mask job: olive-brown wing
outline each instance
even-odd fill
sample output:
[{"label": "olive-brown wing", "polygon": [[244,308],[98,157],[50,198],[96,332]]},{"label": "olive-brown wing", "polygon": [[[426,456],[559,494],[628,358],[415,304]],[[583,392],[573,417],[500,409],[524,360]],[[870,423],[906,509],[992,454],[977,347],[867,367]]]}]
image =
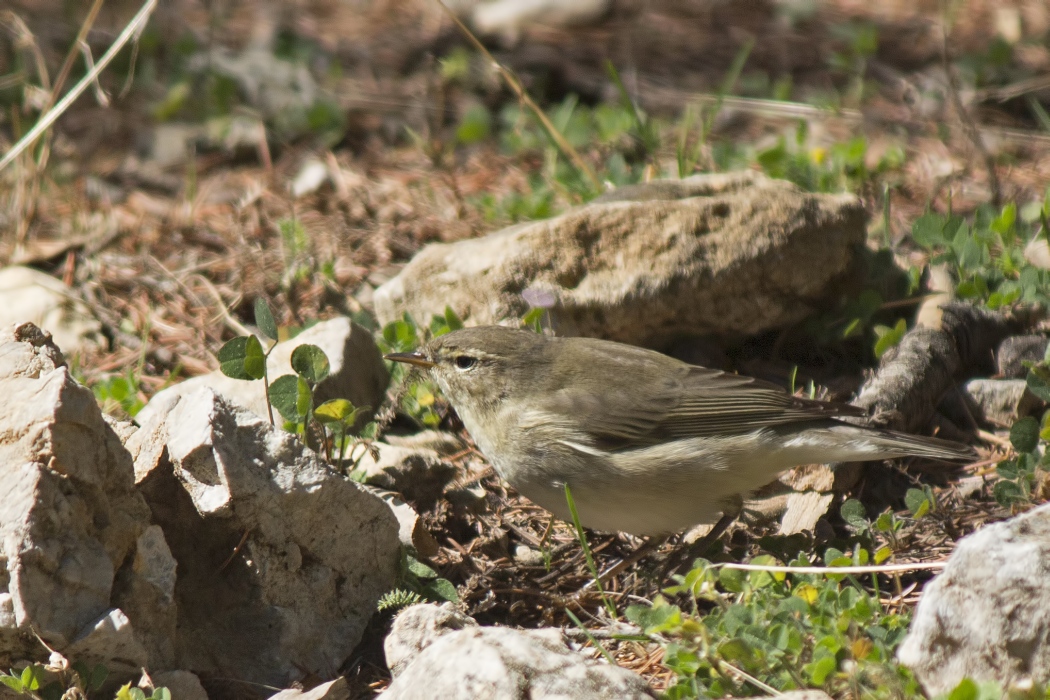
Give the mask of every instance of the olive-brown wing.
[{"label": "olive-brown wing", "polygon": [[688,365],[678,377],[661,381],[662,387],[650,382],[644,387],[625,386],[614,377],[602,385],[560,389],[547,394],[542,407],[549,414],[571,416],[573,425],[584,432],[594,446],[606,449],[628,449],[662,442],[670,439],[751,433],[756,430],[788,424],[850,416],[866,416],[865,410],[850,405],[812,400],[791,395],[779,386],[751,378]]}]

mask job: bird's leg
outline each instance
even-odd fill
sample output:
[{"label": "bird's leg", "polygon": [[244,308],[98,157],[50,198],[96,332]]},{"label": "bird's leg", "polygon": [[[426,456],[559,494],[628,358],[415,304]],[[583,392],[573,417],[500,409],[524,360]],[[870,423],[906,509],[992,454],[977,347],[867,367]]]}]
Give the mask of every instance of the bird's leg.
[{"label": "bird's leg", "polygon": [[548,545],[549,539],[552,533],[556,517],[552,514],[551,514],[540,540],[541,547],[544,547]]},{"label": "bird's leg", "polygon": [[[667,539],[666,535],[649,537],[646,542],[637,547],[631,554],[609,568],[598,576],[598,581],[603,583],[609,579],[617,575],[649,554],[663,544]],[[592,584],[588,584],[588,588]]]},{"label": "bird's leg", "polygon": [[[672,552],[661,570],[660,579],[664,578],[684,560],[690,556],[702,556],[725,533],[728,528],[739,516],[743,509],[743,499],[738,495],[726,499],[723,514],[708,533],[691,545],[683,547],[677,552]],[[669,536],[654,536],[638,547],[632,554],[613,565],[599,575],[597,581],[602,583],[617,575],[655,550],[667,540]],[[586,590],[594,586],[596,581],[592,580],[580,590]]]},{"label": "bird's leg", "polygon": [[708,533],[694,543],[683,548],[669,557],[661,572],[660,578],[664,578],[678,567],[682,562],[688,558],[701,556],[707,552],[711,547],[726,531],[733,522],[739,517],[743,510],[743,500],[741,496],[737,495],[726,500],[723,514]]}]

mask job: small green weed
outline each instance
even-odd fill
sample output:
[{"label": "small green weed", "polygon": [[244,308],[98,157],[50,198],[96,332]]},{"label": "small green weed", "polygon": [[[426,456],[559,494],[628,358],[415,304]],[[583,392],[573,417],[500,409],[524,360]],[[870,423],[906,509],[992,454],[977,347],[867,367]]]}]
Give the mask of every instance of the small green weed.
[{"label": "small green weed", "polygon": [[[0,672],[0,683],[19,696],[39,700],[62,700],[66,698],[85,698],[96,695],[105,683],[110,674],[102,663],[91,667],[81,661],[70,665],[66,659],[56,652],[52,652],[50,662],[46,664],[36,663],[28,665],[21,670],[10,669],[8,673]],[[142,688],[133,687],[128,683],[118,689],[114,700],[173,700],[168,688],[155,688],[148,696]]]},{"label": "small green weed", "polygon": [[993,485],[993,494],[999,504],[1008,507],[1032,502],[1035,498],[1034,494],[1039,484],[1047,477],[1047,467],[1050,461],[1045,455],[1041,455],[1038,449],[1041,434],[1050,432],[1045,426],[1041,431],[1039,421],[1031,416],[1020,419],[1012,427],[1010,433],[1011,444],[1017,452],[1017,456],[1000,462],[997,467],[997,475],[1001,478]]},{"label": "small green weed", "polygon": [[828,146],[811,146],[807,122],[799,121],[793,139],[781,137],[776,144],[757,153],[755,159],[765,173],[772,177],[790,180],[806,190],[814,192],[859,192],[877,177],[899,169],[904,164],[904,151],[899,148],[889,148],[881,157],[873,169],[868,167],[868,144],[866,139],[862,136]]},{"label": "small green weed", "polygon": [[[898,269],[890,250],[880,250],[867,258],[866,288],[854,296],[843,299],[837,309],[815,315],[803,323],[806,336],[818,345],[835,346],[846,342],[858,345],[858,351],[866,353],[870,349],[872,359],[878,359],[901,341],[907,331],[907,321],[899,316],[891,302],[915,295],[919,282]],[[915,269],[916,277],[922,270]]]},{"label": "small green weed", "polygon": [[[664,665],[676,675],[665,696],[672,699],[768,695],[795,689],[818,688],[835,697],[913,699],[926,698],[911,672],[897,663],[894,654],[908,631],[909,613],[886,608],[880,600],[878,580],[873,572],[870,587],[862,586],[853,572],[834,573],[838,567],[864,567],[885,562],[899,549],[898,534],[907,521],[940,516],[940,508],[931,488],[911,488],[904,497],[910,515],[885,511],[872,522],[860,502],[850,499],[841,506],[842,517],[861,539],[847,552],[829,547],[823,555],[824,574],[743,570],[698,559],[688,574],[675,576],[676,584],[667,588],[648,605],[631,605],[624,614],[640,628],[645,637],[664,648]],[[965,680],[942,699],[971,700],[1005,697],[999,686]],[[751,565],[780,566],[771,554],[752,558]],[[1045,687],[1023,692],[1023,698],[1045,698]],[[805,554],[798,554],[788,566],[812,566]],[[1034,437],[1029,433],[1023,446],[1030,446]]]},{"label": "small green weed", "polygon": [[[903,548],[900,542],[898,535],[907,522],[920,519],[938,511],[936,497],[928,485],[921,488],[912,488],[906,492],[905,503],[911,514],[910,518],[899,515],[891,510],[884,511],[873,521],[868,519],[864,506],[857,499],[848,499],[840,506],[840,515],[851,528],[873,552],[871,558],[874,564],[882,564]],[[847,565],[845,561],[837,560],[828,564],[832,566]]]},{"label": "small green weed", "polygon": [[463,145],[469,145],[483,141],[489,136],[492,126],[492,117],[490,111],[483,105],[477,104],[468,108],[463,115],[456,130],[456,140]]},{"label": "small green weed", "polygon": [[901,342],[907,330],[907,324],[904,318],[900,318],[894,326],[876,325],[873,328],[877,338],[874,347],[874,354],[877,359],[881,359],[884,354]]},{"label": "small green weed", "polygon": [[1014,48],[1010,42],[1000,36],[994,36],[982,50],[967,53],[959,57],[955,63],[963,83],[977,87],[1005,85],[1030,77],[1030,72],[1019,66],[1014,54]]},{"label": "small green weed", "polygon": [[[622,152],[629,153],[637,160],[648,161],[661,145],[661,139],[657,123],[639,107],[631,97],[612,62],[606,60],[606,71],[618,91],[620,99],[619,110],[612,110],[603,105],[605,111],[595,110],[595,119],[600,131],[611,123],[618,134],[626,133],[636,147]],[[610,116],[614,119],[602,118],[606,115]]]},{"label": "small green weed", "polygon": [[103,412],[110,414],[121,412],[130,418],[134,418],[137,413],[143,408],[145,404],[140,395],[138,382],[131,370],[123,375],[110,376],[96,383],[92,388],[94,394]]},{"label": "small green weed", "polygon": [[1050,215],[1050,190],[1041,207],[1024,211],[1028,216],[1018,216],[1017,204],[1011,203],[998,210],[986,205],[979,207],[970,221],[953,214],[927,213],[913,223],[911,235],[916,244],[929,253],[931,265],[945,264],[953,274],[957,282],[956,295],[996,309],[1020,302],[1047,305],[1050,301],[1050,272],[1027,262],[1025,258],[1025,249],[1037,236],[1035,221],[1041,222],[1044,237],[1050,230],[1047,220]]},{"label": "small green weed", "polygon": [[[269,136],[288,141],[308,135],[324,146],[331,147],[343,138],[347,126],[345,110],[341,108],[336,97],[324,84],[334,85],[339,77],[338,62],[330,62],[329,74],[316,76],[321,85],[315,85],[313,76],[303,80],[309,65],[321,55],[321,47],[290,33],[282,33],[278,38],[272,58],[260,65],[289,76],[287,86],[281,86],[292,98],[283,100],[280,106],[266,106],[265,101],[250,105],[247,93],[248,85],[240,60],[218,61],[205,56],[212,50],[200,44],[197,37],[187,32],[162,59],[156,51],[148,49],[144,52],[138,85],[147,90],[153,100],[152,115],[156,121],[180,120],[208,124],[209,132],[219,137],[239,128],[246,118],[262,127],[263,120]],[[156,85],[163,85],[161,94],[156,93]]]},{"label": "small green weed", "polygon": [[220,370],[227,376],[238,380],[263,380],[270,422],[274,426],[272,407],[276,407],[285,421],[283,428],[300,436],[308,444],[312,429],[316,429],[328,460],[344,471],[348,451],[352,466],[362,455],[362,451],[355,460],[355,447],[368,448],[377,431],[376,423],[368,423],[355,433],[354,428],[362,411],[369,407],[356,407],[347,399],[335,398],[314,407],[314,394],[317,386],[330,375],[330,362],[323,349],[311,344],[298,345],[292,352],[290,363],[295,374],[284,375],[269,383],[267,360],[277,343],[278,329],[272,313],[264,300],[257,299],[254,307],[256,325],[271,344],[265,351],[257,336],[241,336],[228,341],[219,351]]},{"label": "small green weed", "polygon": [[[550,110],[549,120],[574,148],[588,148],[590,158],[604,164],[598,175],[600,180],[617,186],[639,182],[646,165],[646,159],[658,147],[660,126],[657,121],[638,110],[624,92],[621,103],[615,106],[602,104],[593,108],[580,104],[577,96],[571,95]],[[543,158],[541,172],[548,189],[573,203],[590,200],[602,192],[564,156],[532,113],[513,104],[504,107],[500,114],[500,140],[503,151],[520,158],[539,152]]]},{"label": "small green weed", "polygon": [[382,595],[377,603],[377,611],[381,612],[391,610],[395,613],[405,608],[425,601],[419,593],[401,588],[397,588]]},{"label": "small green weed", "polygon": [[[648,635],[666,644],[664,664],[676,674],[676,682],[667,691],[668,699],[769,694],[769,687],[781,691],[803,688],[820,688],[831,694],[876,698],[919,697],[918,682],[894,661],[894,651],[907,632],[908,616],[884,610],[879,600],[846,575],[809,575],[743,571],[715,566],[700,559],[688,574],[676,577],[678,583],[664,591],[669,596],[683,596],[688,602],[684,609],[659,596],[649,605],[629,606],[625,615]],[[868,551],[858,547],[850,556],[831,549],[824,555],[829,566],[868,564]],[[754,559],[753,564],[776,564],[769,555]],[[801,556],[790,565],[807,566],[811,563]]]},{"label": "small green weed", "polygon": [[308,233],[302,223],[296,218],[286,218],[278,222],[285,266],[285,270],[282,280],[282,286],[286,289],[291,288],[295,283],[308,279],[316,268],[311,255],[311,241]]},{"label": "small green weed", "polygon": [[446,579],[442,578],[428,565],[420,561],[411,553],[402,548],[398,587],[382,596],[377,604],[378,611],[391,610],[395,611],[423,601],[442,602],[458,602],[459,598],[454,585]]},{"label": "small green weed", "polygon": [[267,362],[270,353],[277,344],[278,332],[276,323],[271,311],[263,299],[257,299],[254,306],[255,322],[260,331],[271,343],[268,349],[264,350],[258,338],[254,335],[237,337],[227,342],[219,351],[217,355],[222,373],[231,378],[246,380],[263,380],[264,384],[270,423],[275,424],[270,406],[271,401]]},{"label": "small green weed", "polygon": [[587,566],[593,578],[597,590],[610,617],[614,619],[618,616],[614,603],[606,595],[603,589],[599,573],[582,525],[579,519],[578,512],[571,491],[570,486],[567,482],[564,487],[564,492],[577,539],[583,552]]},{"label": "small green weed", "polygon": [[151,694],[147,696],[145,691],[128,683],[121,687],[116,694],[116,700],[172,700],[172,696],[170,692],[167,688],[155,688]]},{"label": "small green weed", "polygon": [[847,91],[847,103],[857,106],[863,102],[866,95],[865,78],[868,62],[876,53],[878,46],[878,32],[876,27],[868,22],[851,22],[832,27],[832,32],[842,45],[842,49],[831,54],[829,64],[832,69],[848,76],[850,82]]},{"label": "small green weed", "polygon": [[[42,664],[32,664],[27,666],[20,672],[11,668],[7,674],[0,672],[0,682],[18,694],[28,697],[43,696],[43,693],[54,694],[44,689],[54,685],[60,698],[64,691],[58,681],[53,678],[55,673]],[[38,696],[38,690],[42,692]]]},{"label": "small green weed", "polygon": [[524,193],[512,192],[503,195],[487,192],[474,198],[471,203],[479,210],[486,221],[491,224],[516,223],[523,220],[535,220],[548,218],[555,213],[554,209],[556,194],[537,173],[529,176],[529,187]]},{"label": "small green weed", "polygon": [[[676,161],[678,177],[685,177],[693,173],[700,161],[714,129],[716,119],[720,113],[726,96],[731,93],[740,79],[741,72],[754,46],[754,39],[749,39],[739,50],[720,85],[713,105],[700,111],[698,130],[695,142],[691,147],[689,142],[693,124],[693,113],[688,107],[681,122],[676,152]],[[723,147],[716,145],[711,149],[712,153],[709,166],[714,169],[727,169],[729,152]],[[736,149],[731,147],[731,152],[737,153]]]},{"label": "small green weed", "polygon": [[[999,504],[1005,507],[1012,507],[1038,502],[1046,498],[1045,490],[1050,473],[1050,451],[1046,450],[1046,443],[1050,441],[1050,410],[1043,415],[1041,420],[1031,416],[1024,417],[1015,422],[1010,431],[1010,442],[1017,454],[997,464],[997,475],[1001,478],[993,485],[993,494]],[[1050,351],[1044,361],[1030,366],[1026,382],[1028,390],[1043,401],[1050,401]]]}]

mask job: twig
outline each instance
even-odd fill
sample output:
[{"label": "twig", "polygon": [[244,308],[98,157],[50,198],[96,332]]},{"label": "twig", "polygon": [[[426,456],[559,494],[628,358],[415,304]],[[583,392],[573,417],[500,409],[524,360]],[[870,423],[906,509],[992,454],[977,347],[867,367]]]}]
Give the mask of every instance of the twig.
[{"label": "twig", "polygon": [[976,99],[982,101],[991,99],[1001,103],[1034,92],[1050,88],[1050,75],[1039,75],[1003,86],[978,89],[975,94]]},{"label": "twig", "polygon": [[[213,284],[201,275],[193,275],[192,277],[201,281],[203,285],[215,297],[219,310],[219,314],[229,328],[239,335],[252,335],[251,331],[234,319],[227,310],[225,302]],[[210,307],[177,275],[171,271],[158,259],[150,254],[147,259],[186,292],[188,297],[202,309],[206,310]]]},{"label": "twig", "polygon": [[47,69],[46,62],[33,34],[23,20],[11,10],[0,13],[0,21],[5,21],[11,24],[15,36],[16,46],[20,45],[30,49],[33,56],[36,71],[44,90],[51,90],[50,78]]},{"label": "twig", "polygon": [[618,666],[614,658],[587,629],[575,614],[566,607],[565,613],[577,626],[582,633],[586,636],[588,640],[606,659],[612,666]]},{"label": "twig", "polygon": [[717,657],[713,657],[709,660],[715,661],[719,667],[722,673],[726,673],[725,669],[737,675],[741,678],[774,697],[778,697],[784,695],[784,693],[763,682],[755,677]]},{"label": "twig", "polygon": [[53,85],[49,98],[42,111],[46,111],[54,105],[57,94],[64,86],[80,48],[82,44],[86,44],[87,37],[105,0],[95,0],[80,28],[77,35],[66,56]]},{"label": "twig", "polygon": [[245,531],[234,549],[229,556],[218,569],[219,572],[223,571],[233,560],[242,548],[246,542],[248,537],[252,530],[249,526]]},{"label": "twig", "polygon": [[[808,119],[839,122],[849,125],[860,125],[868,123],[879,126],[903,127],[909,130],[923,132],[940,122],[933,120],[895,117],[891,119],[849,108],[834,109],[792,101],[726,96],[723,101],[723,109],[734,110],[762,117],[792,119]],[[642,102],[644,107],[647,103],[651,109],[666,109],[684,104],[713,105],[719,100],[717,94],[688,92],[654,84],[647,84]],[[1031,130],[984,125],[979,125],[979,131],[1005,143],[1016,144],[1050,144],[1050,135]]]},{"label": "twig", "polygon": [[[601,573],[597,581],[604,582],[617,575],[643,558],[647,556],[660,547],[668,539],[665,535],[651,538],[636,548],[634,552],[609,568],[605,571]],[[588,589],[595,585],[596,581],[593,580],[584,586],[584,590]]]},{"label": "twig", "polygon": [[41,117],[31,130],[10,149],[0,161],[0,171],[8,166],[60,117],[109,64],[125,44],[144,27],[158,0],[146,0],[143,6],[92,69],[49,111]]},{"label": "twig", "polygon": [[886,574],[922,570],[941,570],[947,565],[947,560],[934,562],[918,562],[899,564],[863,566],[826,567],[810,566],[781,566],[727,563],[711,564],[712,568],[723,568],[747,571],[757,571],[775,573],[815,574],[856,574],[879,573]]},{"label": "twig", "polygon": [[231,330],[241,335],[254,335],[252,331],[235,319],[229,312],[225,302],[222,298],[220,293],[212,282],[202,275],[196,274],[191,276],[201,283],[209,292],[215,300],[219,311],[218,315]]},{"label": "twig", "polygon": [[466,37],[474,46],[492,65],[500,74],[520,100],[530,108],[559,148],[589,180],[594,188],[600,192],[602,184],[593,171],[582,158],[575,148],[570,144],[549,119],[545,113],[532,99],[518,80],[510,70],[498,62],[495,58],[460,19],[445,4],[442,0],[435,0]]},{"label": "twig", "polygon": [[977,127],[968,111],[963,104],[959,94],[959,88],[957,79],[948,59],[948,23],[946,17],[942,23],[942,35],[941,58],[943,69],[945,73],[948,94],[954,109],[963,127],[963,131],[981,157],[988,172],[989,186],[991,193],[991,203],[997,207],[1001,205],[1001,190],[994,159],[985,146]]},{"label": "twig", "polygon": [[977,430],[975,433],[977,437],[983,441],[1008,450],[1012,450],[1012,443],[1008,440],[1000,437],[987,431],[981,430]]}]

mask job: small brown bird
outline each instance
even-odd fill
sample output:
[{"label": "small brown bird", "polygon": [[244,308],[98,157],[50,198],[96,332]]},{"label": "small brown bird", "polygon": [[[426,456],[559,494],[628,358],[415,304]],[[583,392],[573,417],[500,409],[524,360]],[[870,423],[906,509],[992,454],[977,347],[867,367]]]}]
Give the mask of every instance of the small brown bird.
[{"label": "small brown bird", "polygon": [[940,460],[965,460],[974,457],[973,448],[944,440],[856,426],[837,418],[867,415],[859,407],[795,397],[778,386],[755,379],[690,365],[653,351],[614,342],[584,338],[561,338],[495,326],[463,329],[433,339],[417,352],[387,355],[387,359],[427,367],[479,447],[501,477],[526,497],[564,519],[570,518],[563,487],[569,484],[582,524],[595,529],[646,535],[668,534],[737,514],[743,495],[767,483],[788,468],[804,464],[888,459],[912,455]]}]

